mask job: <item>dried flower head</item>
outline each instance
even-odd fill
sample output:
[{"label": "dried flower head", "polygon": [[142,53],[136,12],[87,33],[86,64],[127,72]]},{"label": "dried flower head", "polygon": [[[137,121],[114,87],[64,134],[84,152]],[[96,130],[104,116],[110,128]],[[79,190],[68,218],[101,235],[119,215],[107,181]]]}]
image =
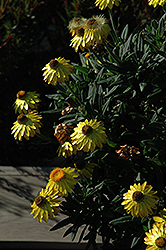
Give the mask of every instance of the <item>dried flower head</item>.
[{"label": "dried flower head", "polygon": [[72,114],[76,113],[76,110],[69,104],[68,103],[68,107],[67,107],[63,110],[62,110],[61,114],[64,115]]},{"label": "dried flower head", "polygon": [[131,146],[123,145],[125,146],[121,146],[120,145],[121,149],[117,150],[114,151],[120,156],[117,158],[127,160],[130,158],[134,160],[140,159],[141,155],[140,151],[138,150],[140,149],[133,146],[129,147]]},{"label": "dried flower head", "polygon": [[70,140],[70,134],[72,133],[73,129],[73,127],[71,126],[69,126],[63,123],[59,124],[59,125],[55,127],[55,131],[54,136],[56,137],[60,144],[64,144],[63,143]]}]

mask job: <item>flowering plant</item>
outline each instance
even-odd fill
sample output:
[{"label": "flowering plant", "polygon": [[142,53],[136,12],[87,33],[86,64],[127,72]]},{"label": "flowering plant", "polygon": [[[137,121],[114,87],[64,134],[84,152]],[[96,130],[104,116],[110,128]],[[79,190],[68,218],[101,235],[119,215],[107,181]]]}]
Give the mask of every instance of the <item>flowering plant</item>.
[{"label": "flowering plant", "polygon": [[[166,92],[165,77],[166,73],[165,32],[165,14],[158,20],[153,20],[144,27],[136,27],[133,32],[129,32],[129,24],[126,24],[120,34],[115,26],[111,9],[122,4],[119,0],[102,1],[98,0],[94,3],[102,10],[108,8],[111,20],[107,20],[103,14],[94,15],[89,18],[75,17],[69,22],[69,31],[71,35],[71,46],[76,52],[80,51],[80,64],[72,63],[64,58],[50,58],[50,62],[43,68],[43,77],[45,82],[54,86],[55,92],[47,95],[51,103],[51,109],[40,114],[37,110],[40,101],[38,94],[21,90],[18,95],[14,106],[19,115],[12,129],[12,134],[20,140],[39,135],[42,130],[41,116],[48,112],[53,114],[57,111],[59,120],[55,122],[54,127],[55,131],[54,136],[58,144],[56,156],[63,158],[62,164],[52,171],[45,189],[40,192],[32,205],[33,218],[37,217],[39,222],[54,219],[57,213],[61,212],[68,217],[54,226],[49,230],[54,231],[66,225],[70,225],[64,235],[70,234],[73,241],[79,229],[83,227],[79,240],[79,244],[83,240],[88,240],[87,249],[92,245],[93,249],[98,249],[96,238],[98,234],[102,239],[103,249],[115,249],[126,248],[145,249],[145,243],[148,249],[166,249],[166,229],[165,218],[157,216],[160,211],[164,211],[165,193],[166,142],[165,127],[166,121],[165,98]],[[164,5],[166,1],[149,1],[153,6]],[[33,104],[35,110],[29,110]],[[147,237],[144,242],[145,232]],[[29,104],[29,108],[24,107]],[[62,198],[62,203],[58,200]]]}]

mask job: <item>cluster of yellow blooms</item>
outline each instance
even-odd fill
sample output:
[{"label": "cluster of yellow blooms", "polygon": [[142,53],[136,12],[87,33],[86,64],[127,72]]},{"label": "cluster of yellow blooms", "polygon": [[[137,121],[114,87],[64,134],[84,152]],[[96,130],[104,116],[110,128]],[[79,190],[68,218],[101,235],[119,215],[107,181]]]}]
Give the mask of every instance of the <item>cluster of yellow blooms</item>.
[{"label": "cluster of yellow blooms", "polygon": [[[59,168],[54,169],[50,174],[50,177],[45,189],[42,189],[38,194],[31,206],[32,209],[31,214],[40,222],[43,220],[48,223],[48,219],[54,219],[56,215],[60,212],[59,207],[60,202],[59,198],[68,196],[72,191],[77,183],[79,177],[90,178],[94,168],[98,164],[92,163],[86,163],[81,169],[79,164],[74,164],[73,168],[69,167]],[[107,136],[105,132],[105,128],[101,122],[96,120],[86,120],[78,123],[74,128],[62,123],[55,128],[55,136],[60,144],[57,151],[59,157],[63,157],[67,158],[81,150],[84,152],[94,151],[96,147],[102,148],[103,144],[107,142]],[[17,98],[14,104],[15,113],[19,113],[17,120],[12,128],[12,134],[14,134],[14,138],[21,141],[24,136],[28,141],[30,137],[34,137],[35,133],[40,133],[41,121],[42,117],[37,110],[40,101],[39,94],[32,92],[26,92],[22,90],[17,93]],[[82,51],[97,42],[101,43],[110,33],[110,28],[106,20],[103,16],[94,16],[90,19],[82,18],[75,18],[70,21],[69,25],[69,29],[73,38],[72,38],[70,46],[72,46],[77,53],[79,46]],[[124,200],[121,204],[124,205],[124,209],[133,216],[142,217],[153,214],[153,209],[157,209],[156,204],[159,199],[155,194],[158,192],[152,190],[152,186],[145,181],[142,185],[140,183],[130,186],[130,190],[122,195]],[[52,60],[43,68],[44,74],[43,72],[44,81],[46,81],[50,84],[56,85],[69,80],[69,76],[73,73],[73,66],[69,64],[69,60],[60,57]],[[153,229],[146,233],[145,244],[148,245],[147,249],[151,250],[162,249],[166,249],[166,208],[161,213],[161,217],[154,217],[155,224],[153,225]],[[114,5],[118,6],[121,1],[119,0],[96,0],[95,4],[101,9],[109,8],[112,9]],[[165,4],[166,0],[149,0],[149,5],[154,5],[154,7]]]},{"label": "cluster of yellow blooms", "polygon": [[94,17],[88,19],[84,18],[74,18],[69,22],[69,26],[68,27],[73,38],[72,39],[70,45],[71,46],[75,49],[75,52],[77,52],[79,47],[83,51],[91,46],[93,46],[95,42],[98,43],[102,43],[103,38],[104,40],[108,36],[110,32],[110,28],[108,24],[107,25],[107,20],[103,17],[105,16],[99,15],[101,16],[92,16]]},{"label": "cluster of yellow blooms", "polygon": [[165,250],[166,248],[166,210],[164,207],[163,211],[160,212],[160,216],[154,216],[153,219],[156,222],[153,224],[153,228],[149,230],[150,231],[145,233],[147,237],[145,237],[145,244],[148,245],[146,249],[153,250],[161,249]]},{"label": "cluster of yellow blooms", "polygon": [[27,92],[23,90],[22,90],[17,93],[17,98],[14,104],[15,113],[19,112],[16,123],[15,121],[11,130],[12,130],[11,134],[14,134],[14,138],[20,140],[21,142],[24,136],[28,141],[30,136],[31,137],[35,137],[33,136],[37,133],[40,133],[41,122],[42,116],[38,113],[37,109],[40,101],[39,96],[40,95],[35,92]]},{"label": "cluster of yellow blooms", "polygon": [[[121,1],[122,0],[96,0],[95,2],[96,6],[99,6],[99,9],[103,10],[104,9],[108,7],[110,9],[112,9],[115,4],[115,6],[119,6],[119,5]],[[148,0],[148,4],[151,5],[155,6],[154,7],[154,8],[158,5],[163,6],[166,2],[166,0]]]},{"label": "cluster of yellow blooms", "polygon": [[[127,213],[131,213],[132,216],[141,217],[141,218],[148,215],[148,214],[152,215],[153,213],[152,209],[157,209],[156,204],[159,199],[160,198],[154,194],[158,193],[156,191],[152,191],[152,187],[151,185],[147,185],[147,182],[144,182],[141,186],[139,182],[138,185],[134,184],[133,186],[130,186],[130,190],[128,190],[128,192],[123,194],[123,198],[124,200],[122,204],[126,210]],[[149,246],[145,249],[152,250],[162,249],[165,250],[166,248],[166,210],[164,207],[163,211],[160,212],[160,216],[154,216],[153,219],[156,222],[153,224],[153,228],[148,231],[150,232],[145,232],[146,236],[144,239],[144,243]]]}]

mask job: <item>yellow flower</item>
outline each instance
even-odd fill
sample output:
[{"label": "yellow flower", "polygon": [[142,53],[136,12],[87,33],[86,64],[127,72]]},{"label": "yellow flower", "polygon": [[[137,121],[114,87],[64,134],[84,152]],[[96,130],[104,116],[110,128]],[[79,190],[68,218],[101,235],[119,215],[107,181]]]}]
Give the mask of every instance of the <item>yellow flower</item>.
[{"label": "yellow flower", "polygon": [[29,140],[29,137],[34,137],[35,133],[40,133],[39,127],[40,128],[42,124],[40,121],[42,118],[42,116],[37,113],[39,112],[35,111],[32,111],[25,115],[26,114],[21,114],[17,117],[17,121],[13,123],[15,125],[10,129],[12,130],[11,134],[14,134],[14,138],[19,140],[22,141],[22,138],[25,137],[25,139]]},{"label": "yellow flower", "polygon": [[99,122],[96,121],[98,120],[92,120],[88,121],[87,118],[84,122],[80,122],[74,130],[74,132],[71,136],[72,143],[73,145],[77,145],[77,149],[79,150],[83,150],[84,152],[93,151],[94,151],[96,146],[97,146],[101,148],[104,146],[102,144],[107,142],[107,136],[104,130],[105,130],[104,126]]},{"label": "yellow flower", "polygon": [[28,109],[37,109],[38,107],[38,105],[40,101],[39,97],[40,95],[35,92],[27,92],[22,90],[17,93],[17,98],[14,104],[15,113],[27,113],[28,111]]},{"label": "yellow flower", "polygon": [[159,212],[159,215],[161,216],[154,216],[153,219],[155,222],[162,223],[166,223],[166,209],[164,208],[163,210]]},{"label": "yellow flower", "polygon": [[164,4],[165,6],[166,0],[148,0],[148,4],[151,5],[153,5],[154,9],[157,5],[163,6]]},{"label": "yellow flower", "polygon": [[102,15],[98,16],[93,16],[92,18],[88,19],[86,23],[85,22],[84,31],[84,40],[86,41],[86,45],[87,44],[93,45],[96,41],[98,43],[102,43],[102,40],[106,38],[110,32],[110,28],[105,17]]},{"label": "yellow flower", "polygon": [[44,191],[42,188],[41,192],[39,192],[36,198],[31,206],[32,209],[31,214],[33,214],[33,218],[35,218],[37,217],[38,222],[41,222],[43,220],[46,222],[48,222],[48,218],[49,219],[53,220],[60,210],[59,209],[59,204],[61,201],[56,198],[60,197],[60,196],[58,191],[49,190],[45,189]]},{"label": "yellow flower", "polygon": [[69,142],[65,142],[59,146],[57,150],[58,156],[59,157],[60,157],[62,156],[66,158],[71,156],[72,154],[76,154],[77,150],[76,146],[74,144],[74,146]]},{"label": "yellow flower", "polygon": [[64,169],[58,168],[54,169],[50,174],[50,178],[48,183],[46,187],[46,188],[56,190],[58,190],[61,195],[64,196],[68,196],[68,193],[71,193],[75,185],[78,181],[78,180],[74,178],[77,178],[79,174],[74,171],[76,170],[69,167],[67,168],[62,168]]},{"label": "yellow flower", "polygon": [[94,168],[95,167],[99,167],[97,164],[93,163],[86,163],[86,164],[83,162],[81,163],[74,164],[74,166],[76,170],[82,178],[86,178],[89,179],[92,175]]},{"label": "yellow flower", "polygon": [[79,46],[82,51],[83,51],[91,45],[91,43],[87,44],[84,37],[84,29],[82,28],[77,28],[76,33],[76,34],[72,39],[70,45],[71,46],[75,49],[75,53],[76,51],[77,53]]},{"label": "yellow flower", "polygon": [[72,36],[73,36],[76,34],[76,30],[79,28],[82,28],[84,25],[87,19],[85,18],[74,17],[72,20],[70,20],[68,27]]},{"label": "yellow flower", "polygon": [[149,246],[146,247],[147,250],[158,250],[156,249],[162,250],[166,250],[166,228],[164,224],[162,223],[155,223],[154,225],[153,223],[153,228],[149,230],[149,232],[144,233],[148,236],[145,238],[144,237],[145,242],[144,243]]},{"label": "yellow flower", "polygon": [[99,9],[103,10],[104,9],[107,7],[111,9],[112,9],[114,5],[119,6],[119,3],[122,1],[120,0],[96,0],[95,4],[96,4],[97,7],[99,4]]},{"label": "yellow flower", "polygon": [[147,184],[146,180],[141,186],[139,182],[137,186],[135,183],[132,187],[131,185],[130,188],[127,193],[123,194],[123,198],[124,200],[122,203],[122,204],[126,210],[127,213],[131,213],[132,216],[141,217],[143,217],[149,214],[152,215],[153,213],[152,208],[154,209],[158,208],[155,205],[159,199],[158,197],[154,195],[155,193],[156,195],[157,191],[152,191],[152,186]]},{"label": "yellow flower", "polygon": [[65,59],[60,57],[52,60],[47,64],[46,65],[42,70],[45,72],[43,74],[44,78],[45,83],[47,80],[49,85],[50,84],[57,85],[58,81],[60,83],[62,83],[69,80],[69,74],[70,76],[73,72],[73,66],[68,63],[69,62],[71,61]]}]

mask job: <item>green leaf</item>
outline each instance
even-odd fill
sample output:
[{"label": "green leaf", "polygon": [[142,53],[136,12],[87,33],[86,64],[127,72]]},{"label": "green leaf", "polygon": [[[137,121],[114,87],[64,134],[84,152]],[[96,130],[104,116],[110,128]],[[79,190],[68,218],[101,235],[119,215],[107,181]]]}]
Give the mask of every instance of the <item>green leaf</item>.
[{"label": "green leaf", "polygon": [[82,231],[79,238],[78,243],[79,244],[82,240],[88,225],[86,225]]},{"label": "green leaf", "polygon": [[124,28],[121,34],[121,37],[123,40],[127,38],[128,32],[128,28],[129,30],[128,25],[128,23]]},{"label": "green leaf", "polygon": [[88,75],[89,71],[89,69],[88,68],[77,65],[74,65],[74,68],[86,75]]},{"label": "green leaf", "polygon": [[111,100],[111,97],[108,98],[108,99],[104,104],[102,108],[102,114],[104,115],[108,107]]},{"label": "green leaf", "polygon": [[123,216],[125,217],[121,217],[113,220],[109,222],[110,227],[112,225],[116,225],[128,222],[131,222],[131,216]]},{"label": "green leaf", "polygon": [[113,86],[109,92],[105,95],[105,97],[109,97],[114,91],[116,91],[119,86],[120,85],[117,85]]},{"label": "green leaf", "polygon": [[143,233],[138,233],[136,237],[134,237],[132,242],[130,248],[133,248],[138,242],[143,235]]},{"label": "green leaf", "polygon": [[67,217],[69,218],[66,218],[63,220],[59,222],[51,228],[50,227],[50,231],[53,231],[63,227],[71,223],[73,223],[73,218],[71,217]]}]

